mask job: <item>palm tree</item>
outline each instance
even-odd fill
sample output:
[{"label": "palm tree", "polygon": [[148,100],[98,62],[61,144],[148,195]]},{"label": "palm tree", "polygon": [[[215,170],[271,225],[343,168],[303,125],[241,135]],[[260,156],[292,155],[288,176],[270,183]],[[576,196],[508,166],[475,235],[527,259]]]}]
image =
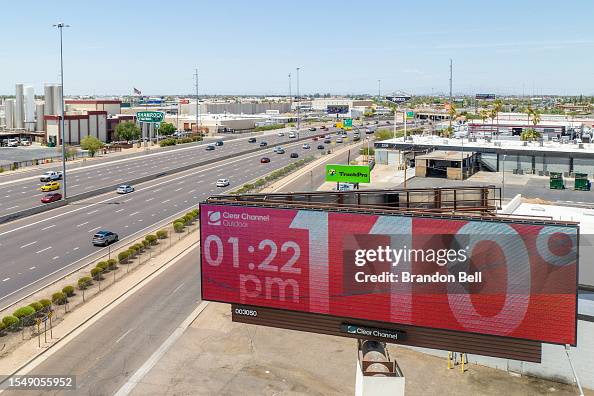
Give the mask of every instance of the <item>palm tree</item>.
[{"label": "palm tree", "polygon": [[489,113],[485,110],[481,110],[480,113],[480,117],[482,120],[483,127],[489,117]]},{"label": "palm tree", "polygon": [[449,120],[448,135],[451,134],[452,130],[452,120],[458,117],[458,114],[456,109],[453,103],[450,103],[449,105],[448,114],[450,118]]},{"label": "palm tree", "polygon": [[494,101],[493,111],[494,111],[496,119],[497,119],[497,134],[499,134],[499,129],[498,116],[499,112],[501,112],[503,108],[503,104],[501,100],[499,99],[498,99]]}]

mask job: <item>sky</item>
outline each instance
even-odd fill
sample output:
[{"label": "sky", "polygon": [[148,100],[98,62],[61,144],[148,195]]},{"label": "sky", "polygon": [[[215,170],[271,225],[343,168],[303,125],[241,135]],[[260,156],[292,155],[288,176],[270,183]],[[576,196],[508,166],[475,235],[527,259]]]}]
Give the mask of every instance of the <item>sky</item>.
[{"label": "sky", "polygon": [[198,67],[200,94],[284,95],[288,93],[291,72],[293,95],[296,89],[296,68],[300,67],[299,84],[301,93],[378,94],[378,84],[382,95],[399,90],[416,95],[448,92],[449,60],[453,59],[453,92],[459,94],[485,93],[538,95],[545,94],[594,94],[594,2],[571,0],[561,3],[548,0],[482,1],[398,1],[302,0],[294,2],[260,0],[144,1],[8,1],[3,7],[0,31],[0,95],[14,94],[14,83],[21,82],[33,85],[39,94],[44,83],[57,81],[59,74],[59,34],[52,25],[61,21],[72,26],[64,30],[64,81],[66,95],[127,95],[136,87],[147,95],[181,95],[194,93],[193,70]]}]

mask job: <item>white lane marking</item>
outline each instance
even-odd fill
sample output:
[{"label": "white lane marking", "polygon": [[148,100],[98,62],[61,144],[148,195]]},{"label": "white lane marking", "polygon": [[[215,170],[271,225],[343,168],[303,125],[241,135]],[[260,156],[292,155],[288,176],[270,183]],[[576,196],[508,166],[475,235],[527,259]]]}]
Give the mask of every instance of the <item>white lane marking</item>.
[{"label": "white lane marking", "polygon": [[123,207],[122,209],[116,210],[115,213],[117,213],[121,212],[125,210]]},{"label": "white lane marking", "polygon": [[123,202],[128,202],[132,200],[132,198],[128,198],[130,199],[123,200]]},{"label": "white lane marking", "polygon": [[16,205],[11,207],[5,209],[5,210],[9,210],[14,209],[19,207],[20,206]]},{"label": "white lane marking", "polygon": [[158,189],[153,190],[153,192],[158,192],[162,190],[162,188],[158,188]]},{"label": "white lane marking", "polygon": [[95,231],[96,230],[100,229],[102,227],[100,226],[98,227],[96,227],[92,229],[88,230],[88,233],[91,233]]},{"label": "white lane marking", "polygon": [[45,227],[41,229],[42,231],[52,228],[56,226],[57,225],[53,224],[52,225]]},{"label": "white lane marking", "polygon": [[52,246],[49,246],[49,247],[42,249],[34,253],[38,254],[48,250],[52,248]]},{"label": "white lane marking", "polygon": [[79,249],[79,247],[75,247],[74,249],[73,247],[73,251],[75,251]]},{"label": "white lane marking", "polygon": [[130,329],[128,330],[121,336],[115,341],[116,344],[120,342],[124,337],[130,333],[133,329]]},{"label": "white lane marking", "polygon": [[137,211],[132,213],[128,216],[134,216],[139,213],[141,212]]},{"label": "white lane marking", "polygon": [[77,225],[77,227],[81,227],[89,223],[88,221]]},{"label": "white lane marking", "polygon": [[155,197],[147,199],[146,198],[145,202],[149,202],[155,199],[153,198]]},{"label": "white lane marking", "polygon": [[176,192],[181,190],[184,188],[177,188],[179,189],[175,189],[174,192]]},{"label": "white lane marking", "polygon": [[93,214],[99,211],[98,210],[97,208],[96,210],[95,210],[88,212],[87,211],[87,215]]},{"label": "white lane marking", "polygon": [[22,249],[26,247],[30,246],[38,242],[39,241],[34,241],[32,242],[31,242],[21,246],[20,248]]},{"label": "white lane marking", "polygon": [[9,277],[4,279],[3,278],[2,282],[5,282],[11,279]]},{"label": "white lane marking", "polygon": [[161,202],[163,204],[168,202],[172,200],[168,199]]},{"label": "white lane marking", "polygon": [[180,288],[184,286],[185,282],[183,282],[173,290],[171,294],[173,294],[177,292]]},{"label": "white lane marking", "polygon": [[184,321],[181,325],[174,330],[174,331],[149,358],[129,379],[115,394],[114,396],[126,396],[130,394],[135,387],[166,353],[169,349],[184,333],[186,329],[204,309],[209,303],[202,301],[199,305]]},{"label": "white lane marking", "polygon": [[78,184],[74,185],[71,185],[70,188],[77,187],[80,185]]},{"label": "white lane marking", "polygon": [[28,269],[31,270],[32,270],[36,268],[36,266],[33,266]]},{"label": "white lane marking", "polygon": [[59,256],[55,256],[51,259],[54,260],[55,260],[59,258]]}]

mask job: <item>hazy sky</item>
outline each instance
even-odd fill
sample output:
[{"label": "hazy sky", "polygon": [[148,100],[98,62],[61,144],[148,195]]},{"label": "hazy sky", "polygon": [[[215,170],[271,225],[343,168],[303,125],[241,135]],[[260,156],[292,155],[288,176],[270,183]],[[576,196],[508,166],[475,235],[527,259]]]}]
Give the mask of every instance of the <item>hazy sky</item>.
[{"label": "hazy sky", "polygon": [[287,94],[289,72],[295,77],[295,67],[300,66],[300,88],[302,93],[377,93],[380,78],[383,93],[401,90],[416,94],[448,91],[449,57],[454,61],[454,92],[589,94],[594,94],[594,2],[588,0],[557,2],[547,0],[483,1],[369,1],[300,0],[296,2],[251,0],[185,1],[54,1],[6,0],[2,12],[0,55],[0,94],[13,94],[16,81],[33,84],[39,93],[43,83],[58,79],[58,33],[51,25],[61,20],[73,26],[64,31],[65,94],[129,94],[135,86],[148,95],[191,93],[193,88],[194,67],[199,69],[201,94]]}]

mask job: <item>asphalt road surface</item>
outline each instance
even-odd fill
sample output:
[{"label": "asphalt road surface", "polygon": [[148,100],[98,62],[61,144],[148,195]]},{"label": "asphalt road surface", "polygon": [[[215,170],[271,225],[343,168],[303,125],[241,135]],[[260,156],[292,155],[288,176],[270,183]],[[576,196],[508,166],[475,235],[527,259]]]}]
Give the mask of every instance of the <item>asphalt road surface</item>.
[{"label": "asphalt road surface", "polygon": [[[316,148],[320,141],[310,141],[311,149],[302,149],[303,142],[293,142],[284,146],[286,154],[275,154],[271,149],[214,163],[138,185],[135,192],[126,195],[106,194],[0,226],[0,248],[2,252],[2,261],[0,265],[0,308],[8,305],[75,268],[106,250],[91,245],[91,236],[99,230],[109,230],[119,234],[122,246],[129,242],[121,239],[137,234],[142,235],[144,230],[187,209],[193,208],[208,196],[233,190],[245,183],[298,160],[290,158],[290,153],[295,152],[302,158],[308,155],[320,155]],[[230,178],[230,187],[218,188],[214,185],[218,178]],[[259,163],[262,156],[268,156],[272,161],[267,164]],[[332,135],[333,142],[337,135]]]},{"label": "asphalt road surface", "polygon": [[[143,156],[111,161],[74,169],[67,173],[67,194],[71,196],[108,186],[129,181],[136,178],[152,175],[157,175],[164,171],[204,161],[217,161],[218,157],[259,147],[260,141],[264,140],[269,144],[292,141],[288,137],[288,133],[281,137],[274,133],[270,133],[265,137],[257,138],[257,143],[248,143],[248,137],[225,141],[224,146],[219,146],[213,151],[205,151],[206,144],[193,145],[179,149],[148,154]],[[37,174],[18,179],[0,179],[0,198],[2,202],[0,209],[0,216],[28,209],[37,206],[43,205],[40,201],[45,193],[40,191],[40,187],[45,183],[39,181],[40,174]],[[303,128],[300,133],[300,137],[318,135],[324,132],[319,130],[313,132]],[[335,128],[329,128],[332,132]]]}]

